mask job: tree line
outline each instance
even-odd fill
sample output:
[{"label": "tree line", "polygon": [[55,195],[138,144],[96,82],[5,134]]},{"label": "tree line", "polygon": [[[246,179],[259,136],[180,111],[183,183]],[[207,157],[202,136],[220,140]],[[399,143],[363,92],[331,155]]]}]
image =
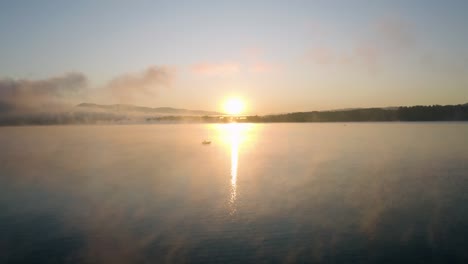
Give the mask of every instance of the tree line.
[{"label": "tree line", "polygon": [[281,122],[380,122],[403,121],[468,121],[468,104],[461,105],[445,105],[419,106],[388,108],[375,108],[329,111],[294,112],[293,113],[258,116],[244,116],[240,117],[224,116],[139,116],[101,112],[74,112],[22,114],[2,115],[0,112],[0,126],[11,125],[41,125],[64,124],[86,124],[109,123],[130,123],[134,122],[149,123],[179,122],[198,123],[217,123],[240,122],[258,123]]},{"label": "tree line", "polygon": [[248,116],[237,122],[377,122],[400,121],[468,121],[468,104],[462,105],[447,105],[443,106],[439,105],[423,106],[399,107],[390,109],[374,108],[346,110],[332,111],[323,111],[301,112],[274,115],[258,116]]}]

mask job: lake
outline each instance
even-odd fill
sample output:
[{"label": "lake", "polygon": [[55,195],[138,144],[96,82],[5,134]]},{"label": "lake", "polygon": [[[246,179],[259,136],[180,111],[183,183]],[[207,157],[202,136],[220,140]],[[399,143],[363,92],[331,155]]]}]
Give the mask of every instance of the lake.
[{"label": "lake", "polygon": [[[187,124],[0,127],[0,263],[346,263],[468,263],[468,123],[441,123],[323,123],[289,124]],[[200,144],[205,139],[212,141],[209,145]]]}]

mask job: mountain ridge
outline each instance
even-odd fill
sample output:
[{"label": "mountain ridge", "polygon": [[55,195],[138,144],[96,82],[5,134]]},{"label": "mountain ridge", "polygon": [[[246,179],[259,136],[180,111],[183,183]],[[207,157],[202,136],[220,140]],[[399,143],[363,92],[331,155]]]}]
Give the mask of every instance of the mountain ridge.
[{"label": "mountain ridge", "polygon": [[128,104],[110,104],[110,105],[90,103],[81,103],[75,106],[78,107],[92,109],[97,109],[110,111],[121,112],[137,112],[147,114],[160,114],[183,115],[223,115],[223,113],[218,112],[214,111],[196,110],[185,109],[169,107],[151,107],[139,106]]}]

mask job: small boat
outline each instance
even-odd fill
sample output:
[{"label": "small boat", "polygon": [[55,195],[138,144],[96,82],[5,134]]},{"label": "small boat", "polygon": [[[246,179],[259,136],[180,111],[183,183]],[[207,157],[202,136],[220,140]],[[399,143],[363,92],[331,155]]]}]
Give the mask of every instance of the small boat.
[{"label": "small boat", "polygon": [[205,140],[201,143],[204,145],[212,144],[211,143],[211,141],[207,140]]}]

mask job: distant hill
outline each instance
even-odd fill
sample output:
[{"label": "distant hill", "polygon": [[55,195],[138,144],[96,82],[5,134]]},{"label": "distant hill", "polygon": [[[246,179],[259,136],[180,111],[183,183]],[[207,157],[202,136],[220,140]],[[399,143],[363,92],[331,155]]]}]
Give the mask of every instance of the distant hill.
[{"label": "distant hill", "polygon": [[110,112],[127,113],[131,112],[136,113],[147,114],[174,115],[196,115],[203,116],[208,115],[206,116],[213,115],[222,115],[222,113],[217,112],[213,111],[193,110],[173,108],[169,107],[157,107],[157,108],[137,106],[133,105],[125,104],[104,105],[89,103],[81,103],[75,107],[78,107],[90,110],[102,110]]},{"label": "distant hill", "polygon": [[439,105],[421,106],[399,107],[371,108],[363,108],[342,110],[322,111],[298,112],[283,114],[260,116],[247,116],[241,121],[246,122],[377,122],[400,121],[468,121],[468,103],[461,105]]},{"label": "distant hill", "polygon": [[172,122],[213,123],[234,122],[266,123],[273,122],[368,122],[417,121],[468,121],[468,104],[452,105],[437,105],[421,106],[399,107],[369,108],[323,111],[298,112],[258,116],[220,117],[221,113],[211,111],[191,110],[166,107],[154,108],[120,104],[114,105],[102,105],[87,103],[83,103],[71,109],[51,111],[21,112],[10,111],[11,106],[7,104],[0,104],[0,126],[15,125],[45,125],[68,124],[118,124]]}]

